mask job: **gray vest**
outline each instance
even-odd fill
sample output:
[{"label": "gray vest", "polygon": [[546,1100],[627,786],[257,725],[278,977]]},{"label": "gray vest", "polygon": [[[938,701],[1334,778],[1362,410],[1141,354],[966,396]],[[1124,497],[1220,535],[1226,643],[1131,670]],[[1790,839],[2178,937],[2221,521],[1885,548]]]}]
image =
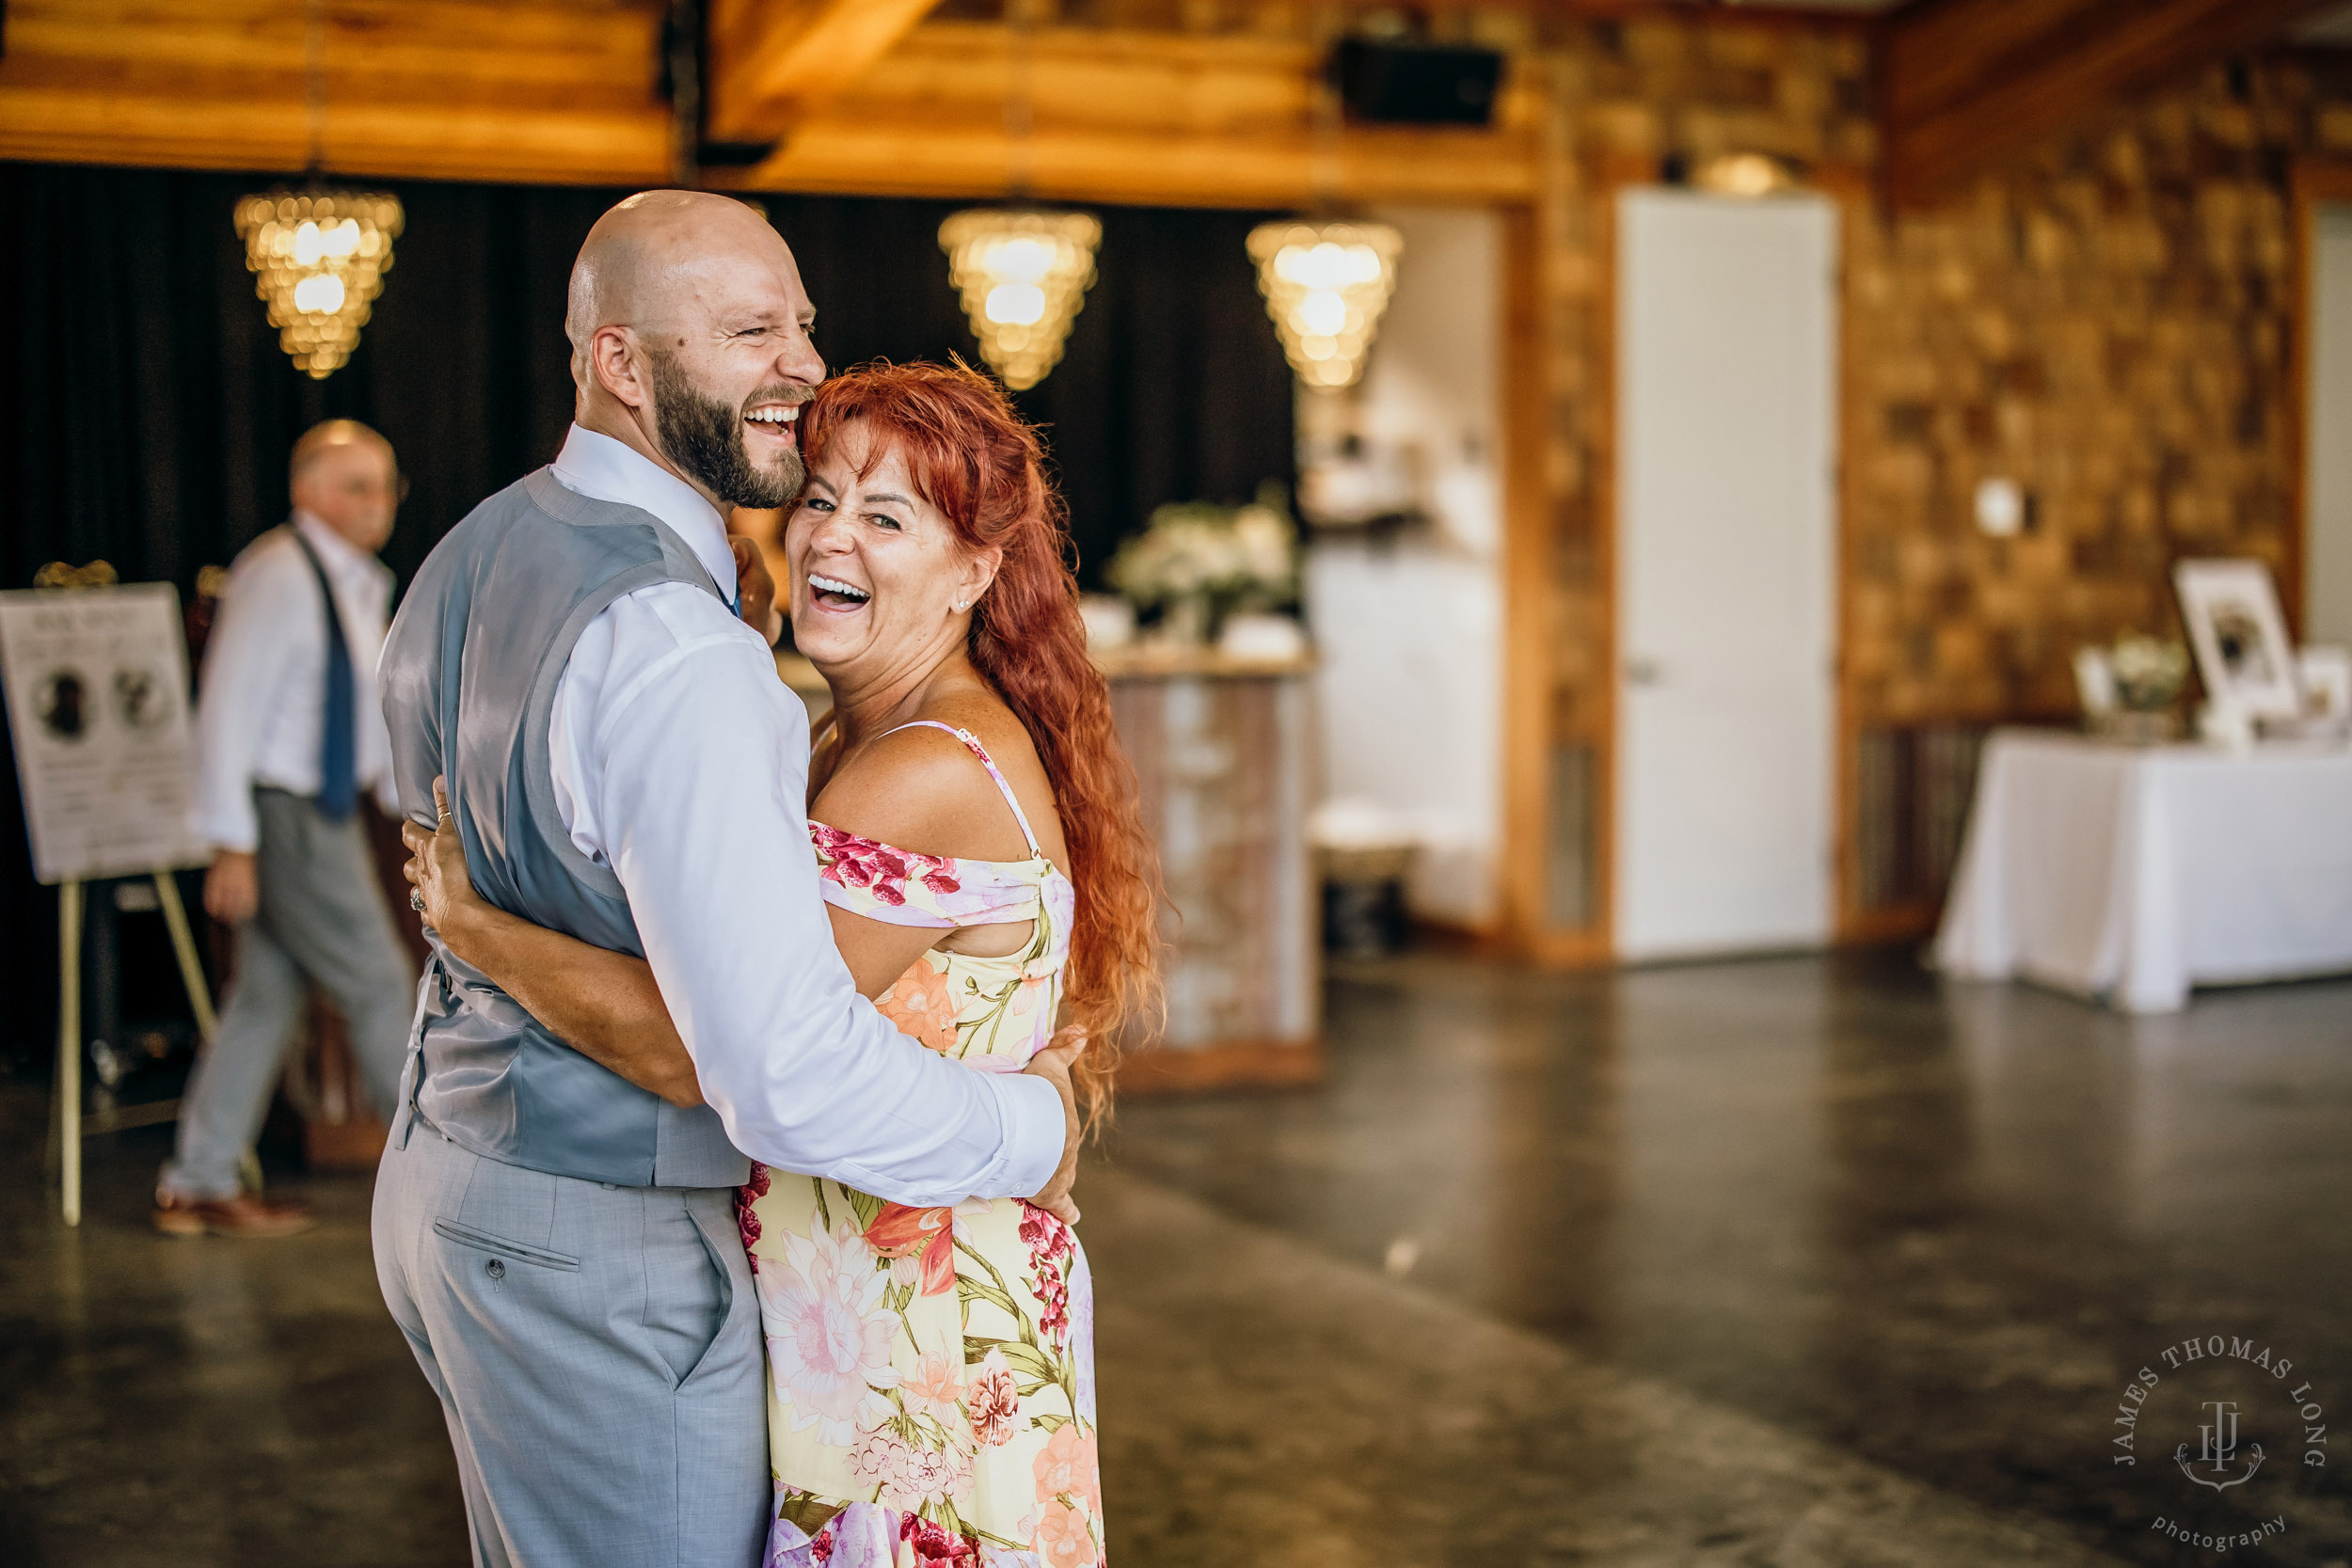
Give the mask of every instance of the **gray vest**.
[{"label": "gray vest", "polygon": [[[675,580],[715,592],[709,574],[673,531],[646,512],[574,494],[543,468],[481,503],[438,544],[415,578],[385,642],[378,676],[403,812],[414,821],[433,820],[432,779],[445,776],[475,889],[494,906],[601,947],[642,956],[643,947],[619,879],[571,843],[554,800],[548,730],[556,685],[581,630],[616,597],[652,584]],[[562,1042],[490,980],[437,943],[422,983],[406,1081],[408,1107],[464,1148],[508,1164],[614,1184],[713,1187],[747,1180],[749,1164],[730,1144],[709,1107],[682,1110],[620,1078]]]}]

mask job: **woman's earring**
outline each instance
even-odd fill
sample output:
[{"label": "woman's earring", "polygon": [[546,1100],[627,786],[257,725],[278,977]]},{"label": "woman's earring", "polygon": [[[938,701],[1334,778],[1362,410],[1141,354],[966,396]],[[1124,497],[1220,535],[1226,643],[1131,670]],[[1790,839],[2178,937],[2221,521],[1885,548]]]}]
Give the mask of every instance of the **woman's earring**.
[{"label": "woman's earring", "polygon": [[953,611],[960,614],[966,610],[966,601],[960,598],[953,604]]}]

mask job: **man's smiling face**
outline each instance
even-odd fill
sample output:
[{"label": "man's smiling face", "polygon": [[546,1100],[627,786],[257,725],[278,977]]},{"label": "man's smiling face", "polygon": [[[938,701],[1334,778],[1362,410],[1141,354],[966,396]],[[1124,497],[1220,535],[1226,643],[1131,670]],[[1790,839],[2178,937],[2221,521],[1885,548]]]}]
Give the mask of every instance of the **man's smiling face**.
[{"label": "man's smiling face", "polygon": [[660,446],[679,470],[732,506],[767,509],[787,506],[801,491],[804,472],[796,436],[799,410],[814,388],[790,382],[769,383],[756,388],[739,406],[698,390],[677,356],[652,348],[648,353]]},{"label": "man's smiling face", "polygon": [[787,506],[799,494],[803,475],[796,425],[800,408],[825,372],[811,339],[815,314],[787,247],[763,222],[745,244],[710,253],[676,271],[683,288],[671,306],[672,322],[645,333],[644,351],[655,404],[657,436],[663,452],[681,472],[732,506],[765,508]]},{"label": "man's smiling face", "polygon": [[636,447],[675,471],[720,506],[781,507],[794,498],[803,478],[796,422],[800,406],[824,377],[825,366],[811,340],[815,312],[786,242],[758,212],[734,199],[707,193],[652,190],[620,202],[595,225],[573,268],[566,314],[580,422]]}]

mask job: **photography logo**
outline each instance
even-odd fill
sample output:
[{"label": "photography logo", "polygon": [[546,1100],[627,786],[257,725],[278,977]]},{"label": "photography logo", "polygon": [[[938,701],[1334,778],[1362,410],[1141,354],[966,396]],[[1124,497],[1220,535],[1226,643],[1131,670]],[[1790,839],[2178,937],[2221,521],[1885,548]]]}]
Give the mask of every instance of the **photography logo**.
[{"label": "photography logo", "polygon": [[2265,1455],[2259,1443],[2250,1445],[2248,1462],[2241,1473],[2228,1474],[2237,1450],[2239,1406],[2233,1401],[2207,1401],[2202,1407],[2211,1414],[2211,1420],[2201,1426],[2201,1443],[2197,1464],[2210,1465],[2214,1476],[2200,1475],[2188,1458],[2188,1446],[2185,1441],[2173,1455],[2181,1470],[2193,1483],[2221,1492],[2244,1483],[2259,1469]]},{"label": "photography logo", "polygon": [[[2312,1384],[2295,1375],[2295,1361],[2245,1338],[2213,1334],[2166,1346],[2123,1389],[2112,1419],[2111,1465],[2146,1472],[2148,1498],[2159,1508],[2148,1528],[2187,1547],[2221,1554],[2260,1544],[2286,1533],[2294,1480],[2285,1456],[2293,1453],[2303,1470],[2324,1470],[2329,1449],[2325,1406]],[[2265,1437],[2279,1458],[2265,1474]]]}]

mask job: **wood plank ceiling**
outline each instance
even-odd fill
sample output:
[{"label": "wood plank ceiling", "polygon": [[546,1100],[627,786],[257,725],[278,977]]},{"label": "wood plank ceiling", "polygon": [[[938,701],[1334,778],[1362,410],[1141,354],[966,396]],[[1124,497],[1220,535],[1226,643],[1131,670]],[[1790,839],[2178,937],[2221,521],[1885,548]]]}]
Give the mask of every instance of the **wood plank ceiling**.
[{"label": "wood plank ceiling", "polygon": [[[1003,24],[921,19],[937,0],[718,0],[711,9],[707,124],[714,140],[780,144],[756,170],[709,171],[712,182],[794,189],[962,196],[1001,194],[1016,164],[1005,109],[1016,74],[1025,76],[1033,126],[1022,151],[1038,195],[1071,199],[1244,205],[1309,201],[1318,195],[1485,202],[1531,198],[1540,99],[1523,84],[1506,88],[1493,130],[1354,130],[1319,142],[1312,124],[1317,50],[1288,40],[1049,26],[1029,32],[1020,59]],[[342,175],[628,184],[666,181],[671,165],[660,0],[326,0],[323,164]],[[297,171],[308,160],[304,0],[8,0],[7,54],[0,61],[0,158]]]},{"label": "wood plank ceiling", "polygon": [[[763,188],[967,196],[999,195],[1020,171],[1036,195],[1065,199],[1279,206],[1330,197],[1515,204],[1534,198],[1546,105],[1530,71],[1510,72],[1492,129],[1316,129],[1317,47],[1293,38],[1043,24],[1016,35],[1000,23],[932,17],[938,0],[710,0],[705,119],[711,140],[774,147],[755,167],[707,171],[712,182]],[[662,66],[664,0],[324,0],[323,166],[344,175],[642,184],[671,177],[671,129]],[[7,0],[6,55],[0,57],[0,158],[295,171],[309,161],[305,0]],[[1886,191],[1901,202],[1932,200],[2098,102],[2271,39],[2326,0],[1919,0],[1856,21],[1870,0],[1848,0],[1810,17],[1871,27],[1878,37]],[[1625,14],[1664,0],[1517,0],[1517,6]],[[1026,132],[1010,135],[1006,106],[1025,84]]]},{"label": "wood plank ceiling", "polygon": [[[335,0],[326,6],[324,164],[335,172],[405,177],[638,183],[660,180],[668,165],[669,105],[660,90],[660,5],[629,0]],[[6,55],[0,58],[0,156],[17,159],[232,169],[301,170],[308,161],[305,0],[8,0]]]},{"label": "wood plank ceiling", "polygon": [[707,126],[713,141],[752,143],[773,141],[814,110],[853,88],[940,1],[930,0],[714,0],[707,13]]},{"label": "wood plank ceiling", "polygon": [[1883,31],[1879,58],[1885,187],[1898,203],[1921,203],[1950,191],[1971,175],[2058,129],[2094,104],[2278,38],[2292,24],[2329,7],[2329,0],[1917,0],[1896,14]]}]

